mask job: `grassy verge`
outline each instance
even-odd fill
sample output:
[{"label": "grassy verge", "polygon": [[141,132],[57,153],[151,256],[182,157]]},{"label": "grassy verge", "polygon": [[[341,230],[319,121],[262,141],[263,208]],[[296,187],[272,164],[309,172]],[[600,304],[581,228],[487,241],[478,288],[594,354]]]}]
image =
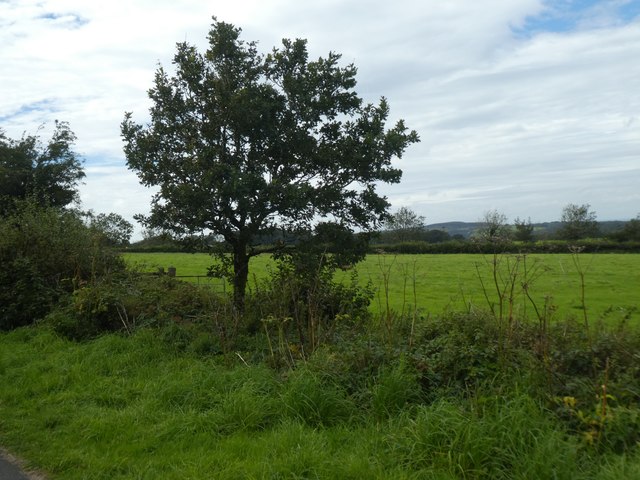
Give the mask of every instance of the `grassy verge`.
[{"label": "grassy verge", "polygon": [[[637,387],[633,371],[622,368],[624,354],[634,336],[615,337],[605,333],[586,342],[577,330],[550,332],[545,358],[555,366],[552,372],[536,360],[537,347],[526,343],[535,336],[511,334],[509,350],[500,349],[491,323],[485,319],[463,316],[435,323],[416,336],[418,346],[399,356],[369,333],[318,350],[308,362],[300,362],[294,370],[274,371],[261,362],[248,364],[241,360],[249,355],[197,356],[187,347],[176,348],[176,329],[141,329],[131,336],[108,334],[82,344],[61,339],[47,329],[31,327],[0,335],[0,443],[57,479],[212,478],[384,478],[601,479],[640,478],[638,448],[639,416],[632,391]],[[598,417],[591,409],[594,388],[603,373],[589,373],[605,364],[611,399],[605,417]],[[598,363],[598,355],[607,356],[606,364]]]}]

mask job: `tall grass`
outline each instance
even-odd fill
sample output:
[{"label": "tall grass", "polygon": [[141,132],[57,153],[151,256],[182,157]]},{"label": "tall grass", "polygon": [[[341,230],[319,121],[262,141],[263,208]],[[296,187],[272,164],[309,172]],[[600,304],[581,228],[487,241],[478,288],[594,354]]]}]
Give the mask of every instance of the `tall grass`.
[{"label": "tall grass", "polygon": [[[143,329],[126,338],[112,333],[81,344],[62,339],[47,329],[31,327],[0,335],[0,443],[57,479],[206,478],[496,478],[559,479],[630,478],[640,469],[636,448],[628,446],[622,455],[596,450],[585,443],[579,431],[574,433],[532,389],[533,383],[515,372],[512,381],[502,381],[495,371],[471,388],[469,370],[461,380],[459,394],[454,394],[447,376],[456,374],[444,356],[457,352],[456,344],[444,345],[433,330],[418,332],[416,343],[434,345],[399,359],[385,347],[379,366],[368,371],[358,368],[356,359],[365,354],[372,360],[373,337],[359,345],[348,342],[319,350],[310,361],[293,370],[275,371],[261,363],[251,364],[195,355],[189,348],[179,352],[171,345],[171,333]],[[476,330],[449,323],[458,338]],[[448,388],[431,397],[437,375]],[[476,338],[478,353],[489,339]],[[465,357],[473,364],[472,350]]]}]

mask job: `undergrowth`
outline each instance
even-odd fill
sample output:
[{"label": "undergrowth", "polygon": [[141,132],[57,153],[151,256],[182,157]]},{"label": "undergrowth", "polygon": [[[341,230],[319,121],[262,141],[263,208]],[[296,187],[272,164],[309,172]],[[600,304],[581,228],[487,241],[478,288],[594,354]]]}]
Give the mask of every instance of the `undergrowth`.
[{"label": "undergrowth", "polygon": [[516,316],[510,292],[519,280],[511,263],[505,276],[494,270],[495,292],[486,289],[488,308],[423,317],[415,306],[399,313],[386,308],[380,318],[373,318],[366,307],[371,298],[370,288],[358,286],[357,279],[337,287],[329,273],[308,278],[286,267],[253,289],[243,316],[234,310],[228,297],[169,278],[120,273],[92,280],[74,290],[40,324],[0,334],[0,444],[27,459],[30,465],[46,471],[52,479],[119,478],[332,478],[595,479],[640,478],[640,331],[624,321],[617,325],[587,318],[559,320],[540,305],[533,320]]},{"label": "undergrowth", "polygon": [[[82,343],[65,339],[46,326],[24,328],[0,335],[0,442],[55,478],[344,478],[632,478],[640,471],[638,397],[640,380],[634,355],[640,345],[638,334],[605,329],[589,336],[581,335],[579,325],[560,323],[546,333],[548,345],[542,350],[540,332],[524,324],[505,339],[489,315],[460,314],[427,321],[415,334],[413,348],[400,341],[392,345],[372,329],[350,337],[350,331],[338,332],[342,340],[322,346],[307,360],[298,359],[294,368],[269,366],[270,352],[247,361],[250,343],[237,342],[235,354],[203,352],[193,346],[200,341],[188,325],[169,324],[155,328],[141,328],[129,335],[113,332]],[[175,338],[184,334],[182,348],[175,347]]]}]

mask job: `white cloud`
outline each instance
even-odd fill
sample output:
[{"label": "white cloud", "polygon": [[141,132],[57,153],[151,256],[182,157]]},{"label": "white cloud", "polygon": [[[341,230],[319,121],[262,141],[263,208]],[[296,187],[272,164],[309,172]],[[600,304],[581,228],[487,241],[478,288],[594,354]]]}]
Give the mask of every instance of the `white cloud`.
[{"label": "white cloud", "polygon": [[[640,22],[619,17],[620,2],[602,2],[598,8],[579,12],[549,11],[554,3],[541,0],[423,1],[400,0],[393,2],[355,0],[304,2],[289,0],[220,2],[139,0],[100,2],[77,0],[24,0],[0,2],[0,63],[3,94],[0,98],[0,127],[14,138],[56,118],[68,121],[78,136],[78,151],[87,157],[87,181],[81,192],[86,208],[130,215],[148,210],[149,194],[126,169],[118,130],[125,111],[133,111],[136,119],[143,122],[149,105],[146,95],[158,62],[169,68],[176,42],[186,40],[204,49],[212,14],[243,28],[245,40],[258,40],[261,51],[268,51],[284,37],[307,37],[312,58],[335,50],[359,68],[357,90],[370,102],[387,95],[393,119],[403,118],[421,134],[422,143],[411,148],[399,163],[405,174],[402,184],[381,187],[395,206],[410,206],[431,221],[476,220],[490,208],[535,220],[557,220],[565,203],[590,203],[602,219],[631,218],[640,210],[637,186],[640,182],[640,61]],[[571,17],[564,32],[544,31],[547,17],[558,23],[558,14]],[[106,164],[110,172],[99,171]]]}]

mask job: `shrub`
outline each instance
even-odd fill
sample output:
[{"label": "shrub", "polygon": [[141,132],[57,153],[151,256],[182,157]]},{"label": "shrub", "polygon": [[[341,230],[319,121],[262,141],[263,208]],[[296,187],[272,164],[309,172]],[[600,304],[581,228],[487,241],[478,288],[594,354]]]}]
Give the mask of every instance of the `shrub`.
[{"label": "shrub", "polygon": [[494,378],[499,371],[505,354],[501,347],[504,335],[493,317],[481,313],[463,314],[458,313],[445,316],[427,323],[422,327],[415,340],[415,347],[411,353],[413,362],[421,373],[421,383],[429,396],[443,389],[450,389],[461,391]]},{"label": "shrub", "polygon": [[0,261],[2,265],[0,272],[0,329],[9,329],[29,324],[47,314],[62,295],[69,293],[82,284],[111,272],[124,269],[124,263],[114,252],[104,247],[89,228],[84,225],[80,216],[74,212],[42,207],[24,201],[17,210],[9,216],[0,219]]},{"label": "shrub", "polygon": [[335,265],[330,263],[326,264],[321,260],[303,265],[295,263],[295,259],[281,259],[276,268],[267,280],[257,285],[255,291],[246,299],[245,322],[249,329],[256,330],[262,326],[270,336],[280,337],[285,336],[295,342],[303,355],[313,352],[321,344],[331,340],[337,329],[346,324],[354,326],[369,318],[368,307],[373,297],[373,291],[370,286],[361,287],[358,283],[357,274],[354,270],[350,283],[340,283],[334,280]]},{"label": "shrub", "polygon": [[190,350],[204,354],[221,351],[220,335],[213,338],[210,333],[224,334],[219,330],[230,320],[225,299],[195,285],[168,277],[144,275],[133,272],[122,272],[89,283],[75,290],[56,311],[47,317],[47,321],[60,334],[76,340],[90,338],[104,332],[122,330],[130,332],[136,328],[147,326],[167,326],[163,333],[171,347],[178,351]]}]

